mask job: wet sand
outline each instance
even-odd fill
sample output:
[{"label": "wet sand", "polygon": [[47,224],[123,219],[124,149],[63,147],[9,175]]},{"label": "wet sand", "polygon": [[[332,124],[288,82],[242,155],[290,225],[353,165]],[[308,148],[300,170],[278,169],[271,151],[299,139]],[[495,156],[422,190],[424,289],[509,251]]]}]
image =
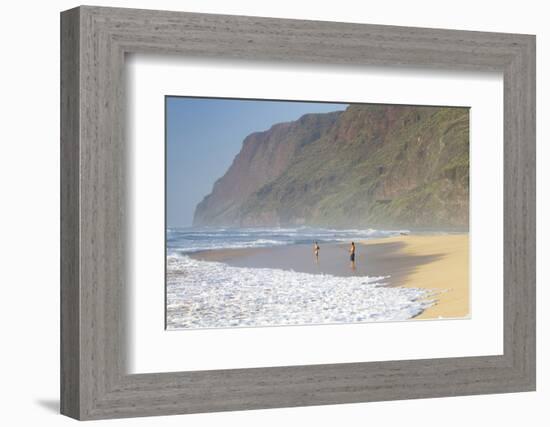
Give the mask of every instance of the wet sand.
[{"label": "wet sand", "polygon": [[312,245],[298,245],[263,248],[232,249],[205,251],[191,255],[192,258],[208,261],[214,261],[223,262],[236,267],[267,268],[274,268],[316,274],[331,274],[337,276],[383,276],[392,275],[391,285],[404,285],[405,276],[416,266],[437,260],[437,256],[417,256],[400,253],[406,244],[399,242],[392,242],[384,243],[380,240],[381,244],[365,245],[356,243],[356,258],[355,269],[353,269],[349,260],[349,244],[322,244],[318,260],[314,257]]},{"label": "wet sand", "polygon": [[339,276],[391,276],[386,280],[390,286],[402,286],[435,290],[440,292],[436,297],[437,303],[416,317],[421,319],[440,318],[461,318],[469,315],[469,283],[468,234],[447,234],[443,235],[413,235],[379,239],[356,243],[356,263],[352,269],[348,253],[349,244],[321,244],[318,262],[313,253],[313,245],[298,245],[262,248],[233,249],[206,251],[193,254],[193,258],[209,261],[223,262],[236,267],[271,268],[318,274],[324,273]]}]

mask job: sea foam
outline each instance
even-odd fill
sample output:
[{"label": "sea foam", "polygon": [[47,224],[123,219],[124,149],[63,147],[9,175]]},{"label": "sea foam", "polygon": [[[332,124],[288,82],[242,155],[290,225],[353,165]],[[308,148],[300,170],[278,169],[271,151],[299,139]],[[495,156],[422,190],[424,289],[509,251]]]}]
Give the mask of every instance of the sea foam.
[{"label": "sea foam", "polygon": [[233,267],[219,262],[195,260],[185,255],[169,255],[167,259],[167,329],[216,328],[343,323],[407,320],[419,314],[434,303],[430,290],[385,286],[387,277],[371,277],[363,276],[341,277],[323,274],[311,274],[277,269]]}]

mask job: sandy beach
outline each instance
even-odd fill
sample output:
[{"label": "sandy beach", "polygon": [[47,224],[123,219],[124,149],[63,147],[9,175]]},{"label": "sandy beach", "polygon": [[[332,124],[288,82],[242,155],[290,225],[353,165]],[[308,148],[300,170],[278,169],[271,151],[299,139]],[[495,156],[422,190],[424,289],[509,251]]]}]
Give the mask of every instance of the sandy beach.
[{"label": "sandy beach", "polygon": [[[397,249],[387,256],[392,260],[390,264],[395,264],[401,274],[392,275],[392,284],[409,287],[430,289],[442,291],[437,297],[437,303],[419,315],[417,319],[452,318],[462,318],[470,315],[469,290],[469,234],[451,234],[449,235],[421,235],[401,236],[365,242],[365,247],[373,249],[386,247],[397,244]],[[404,269],[398,267],[401,259],[412,259],[416,265],[409,265]]]},{"label": "sandy beach", "polygon": [[437,292],[436,304],[422,312],[416,319],[452,318],[461,318],[469,315],[469,238],[467,233],[461,234],[415,235],[400,236],[357,242],[357,254],[354,269],[350,264],[347,252],[348,244],[322,244],[319,259],[315,259],[311,245],[297,245],[263,248],[232,249],[205,251],[193,254],[192,258],[208,261],[217,261],[236,267],[263,268],[272,268],[312,274],[330,274],[336,276],[390,276],[385,281],[391,286],[429,289]]}]

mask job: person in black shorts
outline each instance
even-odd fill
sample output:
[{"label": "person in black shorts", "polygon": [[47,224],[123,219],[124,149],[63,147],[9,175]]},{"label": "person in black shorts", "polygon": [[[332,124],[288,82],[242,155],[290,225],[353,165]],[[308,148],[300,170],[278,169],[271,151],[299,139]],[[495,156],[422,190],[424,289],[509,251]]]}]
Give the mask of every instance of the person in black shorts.
[{"label": "person in black shorts", "polygon": [[350,258],[350,265],[353,270],[355,269],[355,260],[356,250],[354,242],[352,240],[351,245],[349,250]]}]

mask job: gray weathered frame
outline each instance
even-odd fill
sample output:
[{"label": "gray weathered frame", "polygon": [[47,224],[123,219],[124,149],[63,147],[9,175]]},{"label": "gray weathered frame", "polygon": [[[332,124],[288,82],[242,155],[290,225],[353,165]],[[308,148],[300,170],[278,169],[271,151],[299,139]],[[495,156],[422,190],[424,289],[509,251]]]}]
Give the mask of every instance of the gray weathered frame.
[{"label": "gray weathered frame", "polygon": [[[417,28],[95,7],[82,6],[61,13],[61,413],[79,419],[93,419],[328,404],[459,395],[530,391],[535,389],[535,36],[527,35]],[[176,54],[197,57],[236,58],[331,64],[411,66],[458,70],[486,70],[503,72],[504,83],[504,355],[493,356],[206,371],[126,375],[125,369],[125,283],[126,271],[124,95],[124,54],[137,52]]]}]

